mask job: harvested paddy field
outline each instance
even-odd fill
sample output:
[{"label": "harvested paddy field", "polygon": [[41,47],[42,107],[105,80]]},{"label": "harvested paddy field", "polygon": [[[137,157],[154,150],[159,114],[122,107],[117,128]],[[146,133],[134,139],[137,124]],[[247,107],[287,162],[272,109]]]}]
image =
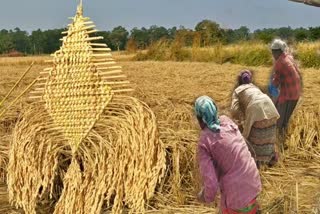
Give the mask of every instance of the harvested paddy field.
[{"label": "harvested paddy field", "polygon": [[[220,65],[211,63],[181,62],[155,62],[151,61],[137,62],[121,60],[120,64],[134,89],[133,95],[150,106],[156,117],[160,133],[160,138],[166,147],[167,157],[167,167],[164,179],[154,198],[150,202],[149,213],[215,213],[214,204],[206,206],[198,203],[195,197],[199,187],[199,180],[196,172],[195,161],[195,154],[199,131],[193,112],[193,103],[196,97],[203,95],[211,96],[216,101],[221,114],[228,114],[231,93],[235,85],[235,80],[238,72],[246,66],[226,64]],[[281,156],[281,160],[275,167],[261,170],[261,176],[263,184],[263,191],[259,198],[263,213],[320,213],[320,199],[320,123],[319,119],[320,105],[319,91],[320,81],[319,71],[314,69],[302,69],[304,94],[291,122],[287,143],[289,147]],[[21,82],[19,89],[10,97],[9,101],[19,94],[46,66],[43,61],[46,57],[27,58],[27,61],[21,57],[15,61],[11,59],[0,59],[0,98],[3,98],[27,67],[31,61],[36,61],[31,73]],[[0,164],[3,181],[0,186],[0,213],[20,213],[9,206],[5,183],[6,165],[8,158],[8,149],[10,145],[12,130],[22,109],[29,103],[23,97],[20,102],[10,109],[0,121]],[[263,67],[250,67],[254,72],[254,81],[265,91],[271,68]],[[49,208],[45,207],[38,213],[47,213]]]}]

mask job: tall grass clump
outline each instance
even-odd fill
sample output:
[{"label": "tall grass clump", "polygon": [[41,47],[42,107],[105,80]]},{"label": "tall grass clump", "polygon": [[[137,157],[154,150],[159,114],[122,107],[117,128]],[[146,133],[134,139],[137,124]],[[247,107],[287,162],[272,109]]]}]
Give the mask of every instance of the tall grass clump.
[{"label": "tall grass clump", "polygon": [[160,40],[156,42],[151,44],[146,52],[140,52],[136,55],[135,60],[139,61],[150,60],[163,61],[170,60],[170,55],[168,50],[170,49],[170,43],[166,40]]},{"label": "tall grass clump", "polygon": [[193,61],[206,62],[214,62],[220,64],[227,63],[227,62],[244,65],[248,66],[252,66],[271,65],[272,63],[272,58],[271,53],[266,45],[258,43],[240,43],[242,44],[228,45],[217,44],[211,47],[192,49],[192,56]]},{"label": "tall grass clump", "polygon": [[170,54],[169,56],[170,60],[177,61],[191,61],[192,55],[192,53],[188,50],[184,48],[183,49],[184,43],[184,41],[178,38],[172,42],[170,49]]},{"label": "tall grass clump", "polygon": [[232,56],[230,54],[221,43],[219,43],[211,47],[201,48],[200,47],[192,49],[192,60],[198,62],[213,62],[218,64],[222,64],[228,62]]},{"label": "tall grass clump", "polygon": [[179,61],[211,62],[221,64],[229,62],[244,65],[251,66],[272,65],[272,59],[271,54],[267,46],[262,44],[252,44],[246,43],[234,45],[225,45],[218,43],[213,46],[209,47],[184,47],[176,41],[171,43],[165,40],[161,40],[151,45],[146,53],[138,53],[135,59],[139,61],[147,60],[166,61],[164,60]]},{"label": "tall grass clump", "polygon": [[302,67],[311,68],[320,68],[320,43],[318,42],[316,43],[301,43],[297,44],[296,49],[296,54],[297,58],[300,62]]},{"label": "tall grass clump", "polygon": [[127,43],[126,48],[127,53],[136,53],[138,49],[137,44],[137,42],[132,38],[130,38]]},{"label": "tall grass clump", "polygon": [[[272,55],[268,45],[258,42],[246,42],[230,45],[225,45],[218,43],[209,47],[202,47],[196,46],[192,47],[185,47],[177,43],[177,41],[170,42],[166,40],[160,40],[150,46],[147,52],[137,54],[134,60],[142,61],[146,60],[165,61],[183,61],[206,62],[213,62],[219,64],[230,63],[248,66],[272,66]],[[320,68],[320,43],[316,42],[311,43],[299,43],[294,46],[294,54],[299,61],[302,67],[307,68]]]},{"label": "tall grass clump", "polygon": [[270,51],[267,45],[259,43],[243,43],[239,44],[230,46],[226,46],[227,51],[229,52],[232,57],[230,58],[230,62],[232,63],[244,65],[249,66],[264,66],[262,65],[268,66],[272,65],[272,56]]},{"label": "tall grass clump", "polygon": [[181,43],[181,42],[176,40],[172,42],[168,41],[169,40],[162,39],[150,45],[150,46],[146,52],[140,52],[136,55],[134,59],[138,61],[152,60],[159,61],[187,61],[191,60],[191,52],[185,49]]}]

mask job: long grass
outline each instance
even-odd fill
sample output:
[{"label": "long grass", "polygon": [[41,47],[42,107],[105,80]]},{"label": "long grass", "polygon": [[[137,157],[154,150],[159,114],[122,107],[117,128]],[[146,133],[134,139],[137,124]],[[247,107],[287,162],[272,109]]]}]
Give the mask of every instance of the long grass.
[{"label": "long grass", "polygon": [[316,42],[318,43],[301,43],[297,44],[296,49],[296,54],[298,59],[303,67],[312,68],[320,68],[320,42]]},{"label": "long grass", "polygon": [[[146,60],[167,61],[181,61],[204,62],[212,62],[220,64],[231,63],[249,66],[268,66],[272,65],[272,56],[268,45],[257,42],[244,42],[239,44],[227,45],[217,44],[211,47],[200,48],[196,47],[192,48],[178,47],[170,43],[171,42],[161,40],[161,41],[155,43],[150,46],[147,52],[140,52],[135,56],[135,60],[142,61]],[[307,68],[320,68],[320,42],[316,42],[312,43],[301,43],[295,44],[291,47],[291,51],[299,61],[302,67]]]}]

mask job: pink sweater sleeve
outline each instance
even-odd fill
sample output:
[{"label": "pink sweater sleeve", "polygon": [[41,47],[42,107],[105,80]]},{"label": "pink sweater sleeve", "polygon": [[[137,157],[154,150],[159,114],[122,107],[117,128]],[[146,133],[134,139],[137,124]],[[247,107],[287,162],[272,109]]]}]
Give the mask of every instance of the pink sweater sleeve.
[{"label": "pink sweater sleeve", "polygon": [[218,188],[218,181],[212,158],[209,151],[208,150],[205,145],[201,140],[204,140],[204,138],[200,138],[200,143],[198,146],[198,155],[197,153],[200,172],[202,178],[204,191],[203,192],[203,197],[205,201],[205,202],[209,203],[213,201],[216,195]]}]

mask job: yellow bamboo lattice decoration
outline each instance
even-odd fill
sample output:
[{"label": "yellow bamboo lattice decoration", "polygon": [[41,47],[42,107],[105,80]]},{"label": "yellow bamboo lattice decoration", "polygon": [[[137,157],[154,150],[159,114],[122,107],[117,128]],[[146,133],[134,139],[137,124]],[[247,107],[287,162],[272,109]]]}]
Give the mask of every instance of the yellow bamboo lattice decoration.
[{"label": "yellow bamboo lattice decoration", "polygon": [[79,4],[76,15],[73,19],[73,23],[69,25],[69,30],[63,33],[68,34],[62,39],[63,43],[61,48],[53,54],[53,67],[45,69],[42,73],[44,76],[37,85],[38,87],[33,93],[33,98],[40,98],[44,101],[49,114],[52,118],[54,123],[60,130],[71,145],[74,151],[90,131],[112,98],[114,93],[130,91],[128,87],[128,81],[125,81],[126,76],[122,74],[121,67],[117,66],[111,55],[110,50],[106,44],[94,43],[95,40],[103,39],[103,37],[91,37],[90,34],[96,32],[95,27],[89,18],[83,16],[82,2]]}]

